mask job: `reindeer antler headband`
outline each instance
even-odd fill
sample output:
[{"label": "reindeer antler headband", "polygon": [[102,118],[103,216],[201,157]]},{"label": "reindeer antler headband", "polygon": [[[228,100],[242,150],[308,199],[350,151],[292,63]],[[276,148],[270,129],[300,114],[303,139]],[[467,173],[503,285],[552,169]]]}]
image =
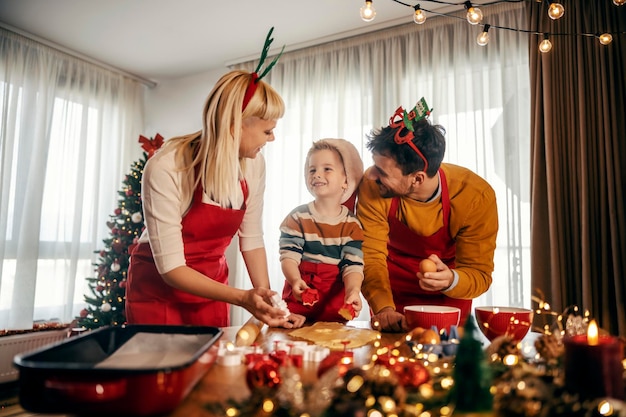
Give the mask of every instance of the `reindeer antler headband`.
[{"label": "reindeer antler headband", "polygon": [[[397,128],[394,138],[394,141],[398,144],[408,144],[418,155],[424,162],[425,165],[423,171],[427,171],[428,167],[428,162],[422,153],[414,143],[414,131],[413,122],[423,119],[428,117],[432,111],[428,106],[423,96],[416,104],[412,110],[407,113],[401,105],[390,119],[389,124],[390,128]],[[405,128],[408,132],[402,137],[401,133]]]},{"label": "reindeer antler headband", "polygon": [[281,51],[267,67],[260,74],[259,72],[267,57],[271,45],[273,41],[271,37],[274,27],[272,27],[268,32],[260,58],[259,64],[253,73],[250,82],[247,87],[242,104],[242,112],[244,111],[255,92],[258,85],[258,81],[265,77],[281,56],[284,50],[284,44]]}]

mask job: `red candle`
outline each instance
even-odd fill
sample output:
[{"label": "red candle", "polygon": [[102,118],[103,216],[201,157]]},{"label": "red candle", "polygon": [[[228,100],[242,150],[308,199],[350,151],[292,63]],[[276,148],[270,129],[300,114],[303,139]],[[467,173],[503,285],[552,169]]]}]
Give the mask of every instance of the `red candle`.
[{"label": "red candle", "polygon": [[596,323],[592,320],[588,327],[588,334],[572,336],[564,339],[565,351],[565,383],[568,390],[574,393],[578,393],[581,399],[591,399],[603,397],[610,397],[618,399],[624,399],[623,373],[624,369],[622,363],[623,348],[619,339],[611,336],[598,336]]}]

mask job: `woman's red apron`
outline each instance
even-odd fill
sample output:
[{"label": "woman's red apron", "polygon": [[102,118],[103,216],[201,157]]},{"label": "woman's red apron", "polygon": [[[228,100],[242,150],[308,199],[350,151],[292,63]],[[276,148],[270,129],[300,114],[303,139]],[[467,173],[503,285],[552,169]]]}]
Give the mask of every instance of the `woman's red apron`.
[{"label": "woman's red apron", "polygon": [[[142,243],[131,249],[131,259],[128,274],[128,283],[126,299],[126,312],[128,324],[141,324],[196,325],[222,327],[230,325],[230,304],[201,297],[176,289],[166,283],[156,269],[149,243]],[[191,207],[182,220],[182,234],[186,265],[220,283],[228,285],[228,266],[226,261],[225,252],[243,219],[246,207],[245,202],[241,209],[227,209],[211,204],[202,203],[203,188],[200,184],[195,190]],[[248,195],[247,182],[241,181],[245,201]]]},{"label": "woman's red apron", "polygon": [[421,236],[412,231],[397,218],[400,197],[394,197],[388,214],[389,230],[388,253],[387,261],[389,274],[389,278],[396,310],[402,313],[406,305],[441,305],[457,307],[461,309],[461,316],[460,325],[463,325],[471,310],[472,300],[451,298],[438,291],[425,291],[419,285],[416,273],[419,269],[419,263],[430,255],[435,254],[451,269],[455,267],[456,245],[449,232],[450,202],[447,183],[444,172],[439,169],[441,188],[441,200],[443,212],[443,226],[431,236]]},{"label": "woman's red apron", "polygon": [[287,283],[285,283],[282,298],[286,301],[289,312],[306,316],[308,321],[319,321],[346,322],[346,319],[341,316],[338,312],[344,304],[345,292],[341,272],[337,265],[318,263],[304,261],[300,263],[299,268],[302,278],[308,286],[317,290],[320,300],[311,306],[306,306],[296,300],[292,293],[292,287]]}]

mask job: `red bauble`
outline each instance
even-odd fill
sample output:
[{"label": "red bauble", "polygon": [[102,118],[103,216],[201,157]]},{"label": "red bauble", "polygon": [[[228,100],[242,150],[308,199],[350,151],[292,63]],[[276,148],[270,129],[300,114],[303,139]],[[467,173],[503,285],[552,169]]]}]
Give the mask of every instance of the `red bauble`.
[{"label": "red bauble", "polygon": [[345,351],[333,351],[320,362],[317,373],[318,377],[322,376],[325,372],[332,368],[336,366],[339,368],[339,375],[342,376],[346,373],[348,369],[352,368],[354,366],[353,361],[353,352]]},{"label": "red bauble", "polygon": [[426,382],[430,379],[430,375],[427,369],[421,363],[413,361],[399,361],[389,367],[397,376],[400,384],[405,387],[411,387],[415,388]]},{"label": "red bauble", "polygon": [[116,253],[120,254],[124,251],[125,245],[121,240],[116,240],[111,244],[112,248]]},{"label": "red bauble", "polygon": [[283,382],[279,372],[279,364],[274,360],[270,358],[263,358],[249,363],[246,375],[246,380],[248,387],[252,390],[260,388],[276,388]]}]

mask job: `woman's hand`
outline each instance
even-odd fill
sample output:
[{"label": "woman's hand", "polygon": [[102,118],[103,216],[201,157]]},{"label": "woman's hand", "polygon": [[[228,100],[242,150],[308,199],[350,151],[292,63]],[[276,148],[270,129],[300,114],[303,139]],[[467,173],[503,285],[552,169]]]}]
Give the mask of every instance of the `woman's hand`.
[{"label": "woman's hand", "polygon": [[286,322],[283,325],[284,328],[299,328],[303,326],[306,321],[306,317],[298,314],[291,313],[287,318]]},{"label": "woman's hand", "polygon": [[288,319],[283,310],[272,306],[271,301],[271,296],[277,293],[266,288],[254,288],[246,291],[245,290],[243,299],[240,305],[247,310],[254,316],[265,323],[269,326],[276,327],[284,326]]}]

